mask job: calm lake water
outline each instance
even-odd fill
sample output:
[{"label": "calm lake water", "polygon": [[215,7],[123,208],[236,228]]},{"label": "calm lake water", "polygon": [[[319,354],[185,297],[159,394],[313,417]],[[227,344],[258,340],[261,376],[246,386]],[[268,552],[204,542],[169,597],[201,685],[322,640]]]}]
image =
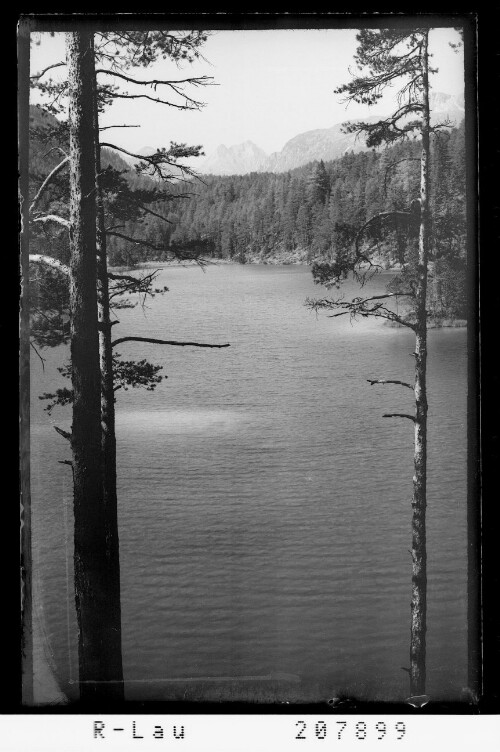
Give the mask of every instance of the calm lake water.
[{"label": "calm lake water", "polygon": [[[120,311],[115,336],[133,335],[232,344],[222,351],[126,343],[117,348],[123,358],[147,358],[163,365],[167,377],[153,393],[138,389],[118,393],[117,423],[124,669],[128,696],[154,696],[156,680],[215,677],[241,679],[262,676],[319,687],[331,697],[341,692],[360,698],[399,700],[408,696],[410,613],[413,424],[406,420],[381,418],[383,413],[413,411],[412,392],[397,386],[369,386],[367,378],[413,379],[413,333],[370,320],[356,322],[314,314],[303,306],[306,297],[324,295],[305,266],[210,266],[205,273],[195,267],[163,268],[157,283],[169,285],[170,292],[149,302],[147,310]],[[446,329],[429,333],[429,377],[430,430],[428,506],[428,692],[434,699],[458,698],[466,681],[466,330]],[[45,654],[62,690],[74,694],[77,676],[76,625],[72,587],[72,488],[69,468],[57,462],[70,457],[67,443],[54,432],[53,425],[69,427],[70,410],[58,407],[49,418],[36,395],[64,383],[55,370],[66,357],[62,349],[46,352],[45,372],[33,356],[32,467],[36,625],[43,635]],[[381,274],[369,289],[382,290],[388,278]]]}]

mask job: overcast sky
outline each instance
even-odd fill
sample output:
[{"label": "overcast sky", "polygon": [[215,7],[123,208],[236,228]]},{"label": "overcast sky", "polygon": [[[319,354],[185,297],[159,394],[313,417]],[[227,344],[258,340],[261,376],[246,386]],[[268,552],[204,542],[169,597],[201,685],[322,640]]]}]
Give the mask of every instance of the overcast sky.
[{"label": "overcast sky", "polygon": [[[332,92],[334,88],[350,80],[356,46],[356,30],[298,30],[214,31],[202,49],[205,59],[180,68],[166,61],[132,72],[135,77],[177,79],[189,76],[213,76],[215,85],[194,90],[192,94],[207,104],[199,111],[179,111],[143,100],[117,100],[101,118],[101,125],[128,123],[142,127],[106,131],[106,138],[132,151],[148,146],[153,147],[168,146],[170,141],[201,144],[208,156],[221,142],[228,146],[250,140],[269,153],[280,150],[289,139],[304,131],[330,127],[336,123],[373,114],[390,112],[393,102],[389,93],[374,109],[352,104],[348,107]],[[452,28],[432,30],[430,37],[431,65],[440,69],[430,82],[435,91],[463,96],[464,84],[463,55],[450,49],[449,42],[458,42],[458,34]],[[64,35],[37,34],[32,36],[41,44],[32,44],[32,72],[38,72],[46,66],[65,58]],[[64,67],[52,72],[54,79],[66,76]],[[160,87],[155,96],[161,96]]]}]

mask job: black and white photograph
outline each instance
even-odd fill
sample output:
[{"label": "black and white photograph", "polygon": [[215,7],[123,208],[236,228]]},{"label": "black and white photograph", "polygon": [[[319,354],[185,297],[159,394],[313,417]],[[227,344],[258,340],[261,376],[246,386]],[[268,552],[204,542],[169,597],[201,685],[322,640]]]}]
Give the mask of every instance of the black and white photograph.
[{"label": "black and white photograph", "polygon": [[475,384],[477,360],[476,111],[470,19],[459,16],[345,16],[271,24],[259,16],[246,24],[218,23],[212,14],[181,26],[175,16],[87,19],[84,14],[61,23],[41,16],[21,22],[18,41],[21,301],[20,312],[23,706],[34,708],[126,708],[128,703],[245,704],[250,707],[321,704],[331,710],[354,703],[398,703],[412,711],[435,705],[476,707],[481,697],[478,392]]}]

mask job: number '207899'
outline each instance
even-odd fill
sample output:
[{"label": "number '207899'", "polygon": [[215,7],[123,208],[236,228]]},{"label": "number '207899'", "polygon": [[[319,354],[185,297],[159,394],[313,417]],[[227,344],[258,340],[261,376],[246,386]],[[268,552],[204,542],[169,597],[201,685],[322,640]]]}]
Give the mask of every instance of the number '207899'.
[{"label": "number '207899'", "polygon": [[320,740],[326,739],[327,735],[333,738],[340,740],[353,736],[359,740],[370,738],[375,738],[382,741],[386,736],[400,740],[406,735],[406,726],[404,722],[400,721],[393,723],[388,723],[380,721],[369,724],[363,721],[359,721],[354,724],[346,721],[329,721],[328,724],[324,721],[319,720],[314,724],[301,721],[296,722],[297,733],[294,739],[301,740],[305,740],[308,738],[316,738]]}]

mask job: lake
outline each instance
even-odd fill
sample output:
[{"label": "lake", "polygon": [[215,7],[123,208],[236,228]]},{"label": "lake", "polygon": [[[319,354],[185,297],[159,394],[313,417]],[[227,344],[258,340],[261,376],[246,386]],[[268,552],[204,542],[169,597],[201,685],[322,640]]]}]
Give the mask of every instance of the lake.
[{"label": "lake", "polygon": [[[157,283],[171,289],[142,308],[119,311],[120,324],[113,328],[115,337],[130,335],[231,344],[227,349],[198,349],[126,343],[117,347],[123,358],[146,358],[163,365],[166,378],[153,393],[139,389],[117,392],[117,447],[124,665],[127,698],[161,698],[165,686],[221,682],[222,698],[251,682],[261,700],[270,681],[278,698],[346,695],[362,699],[401,700],[409,695],[409,657],[411,578],[411,505],[413,462],[413,425],[407,420],[382,418],[384,412],[413,412],[413,393],[399,386],[369,386],[367,378],[413,380],[413,332],[370,319],[329,318],[304,308],[304,298],[324,295],[305,266],[223,266],[162,268]],[[466,460],[467,334],[465,328],[429,331],[428,632],[428,693],[434,699],[457,699],[467,682],[466,629]],[[70,409],[57,407],[49,417],[37,395],[65,383],[55,370],[68,355],[61,349],[44,352],[45,367],[32,355],[32,471],[35,601],[35,627],[43,637],[44,654],[62,692],[75,697],[78,666],[72,578],[72,492],[70,468],[57,462],[69,458],[69,447],[52,426],[69,427]],[[369,285],[374,293],[383,289],[389,277],[383,273]],[[346,295],[358,289],[350,282],[344,285]]]}]

